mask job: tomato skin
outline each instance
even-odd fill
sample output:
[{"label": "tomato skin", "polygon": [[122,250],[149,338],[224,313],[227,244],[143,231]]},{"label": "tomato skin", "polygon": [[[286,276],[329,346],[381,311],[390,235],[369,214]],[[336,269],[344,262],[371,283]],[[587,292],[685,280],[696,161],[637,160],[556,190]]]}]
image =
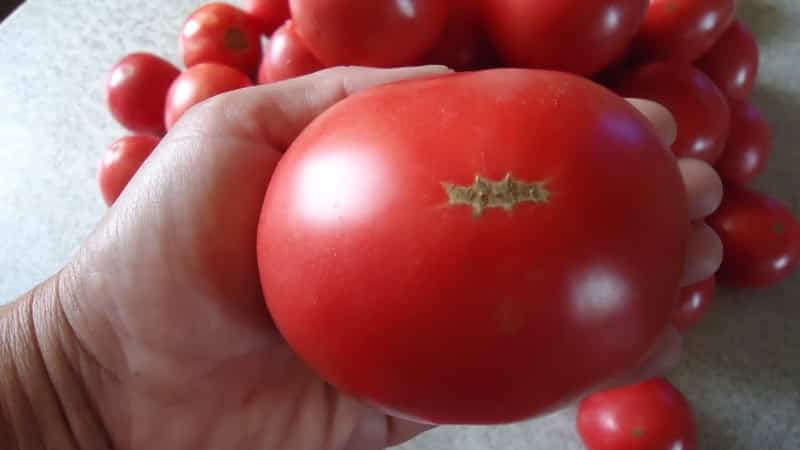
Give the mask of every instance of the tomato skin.
[{"label": "tomato skin", "polygon": [[126,56],[113,66],[108,78],[106,98],[109,109],[113,117],[126,128],[136,133],[159,135],[164,135],[163,111],[169,86],[180,73],[179,69],[169,62],[155,55],[148,53],[133,53]]},{"label": "tomato skin", "polygon": [[767,195],[745,187],[726,183],[724,196],[721,206],[707,221],[718,234],[723,244],[724,258],[718,276],[721,281],[733,286],[745,288],[760,288],[775,285],[790,276],[796,268],[800,259],[800,227],[789,209],[779,201]]},{"label": "tomato skin", "polygon": [[417,64],[431,48],[444,27],[447,16],[449,0],[406,0],[402,2],[394,0],[290,0],[290,11],[298,32],[314,55],[326,66],[357,65],[384,67]]},{"label": "tomato skin", "polygon": [[227,65],[249,75],[255,74],[260,62],[262,53],[261,38],[261,31],[258,21],[237,7],[223,3],[210,3],[201,7],[191,14],[184,24],[180,38],[180,48],[186,68],[202,63],[217,63]]},{"label": "tomato skin", "polygon": [[733,21],[735,10],[735,0],[651,0],[645,19],[634,42],[634,47],[637,54],[648,60],[667,60],[690,63],[702,56],[714,45]]},{"label": "tomato skin", "polygon": [[678,305],[673,313],[672,323],[679,331],[685,331],[701,322],[705,316],[713,301],[716,291],[716,277],[713,276],[705,280],[682,288],[680,293]]},{"label": "tomato skin", "polygon": [[480,0],[452,0],[450,4],[450,10],[444,29],[426,58],[426,62],[430,64],[441,64],[458,71],[475,70],[488,67],[495,64],[497,59],[488,37],[483,18]]},{"label": "tomato skin", "polygon": [[99,187],[105,203],[110,206],[115,202],[139,168],[160,142],[159,138],[149,135],[131,135],[119,139],[112,143],[106,151],[101,159],[97,174]]},{"label": "tomato skin", "polygon": [[246,12],[258,19],[261,30],[263,34],[270,35],[290,18],[289,4],[289,0],[245,0],[242,9]]},{"label": "tomato skin", "polygon": [[638,384],[596,393],[583,400],[579,405],[577,421],[577,428],[588,450],[692,450],[696,450],[696,425],[691,406],[683,394],[665,379],[658,377]]},{"label": "tomato skin", "polygon": [[[497,69],[391,84],[343,100],[314,121],[290,147],[272,176],[261,213],[257,249],[262,285],[269,310],[287,341],[308,364],[335,386],[387,411],[433,423],[504,423],[540,414],[639,362],[669,321],[682,272],[689,221],[683,184],[675,161],[642,116],[619,96],[585,79],[564,73],[515,69]],[[480,176],[499,184],[509,173],[518,180],[545,180],[550,199],[479,211],[449,200],[448,182],[466,189]]]},{"label": "tomato skin", "polygon": [[197,104],[216,95],[229,91],[252,86],[252,81],[244,74],[234,69],[224,65],[213,63],[204,63],[193,66],[182,73],[171,85],[168,94],[164,114],[164,119],[167,129],[171,128],[188,109]]},{"label": "tomato skin", "polygon": [[290,19],[275,32],[267,44],[262,62],[259,69],[258,82],[262,84],[284,80],[308,74],[319,70],[324,67],[307,48],[297,33]]},{"label": "tomato skin", "polygon": [[590,75],[601,71],[623,54],[633,38],[646,13],[647,0],[597,0],[589,2],[582,0],[548,0],[540,1],[518,0],[486,0],[485,4],[490,35],[495,46],[506,62],[515,67],[540,68],[567,71],[583,75]]},{"label": "tomato skin", "polygon": [[678,125],[677,139],[673,145],[673,151],[677,156],[697,158],[713,164],[721,157],[730,128],[730,110],[724,95],[705,74],[690,65],[678,63],[654,62],[642,66],[625,76],[617,91],[626,96],[644,98],[658,102],[667,108],[674,116]]},{"label": "tomato skin", "polygon": [[766,168],[772,149],[773,140],[772,131],[768,123],[758,108],[751,101],[731,101],[731,130],[722,156],[715,167],[722,178],[727,181],[743,185],[755,180]]},{"label": "tomato skin", "polygon": [[710,51],[697,61],[696,65],[710,77],[729,99],[744,100],[751,94],[756,82],[759,66],[759,49],[756,39],[749,29],[739,20],[735,20]]}]

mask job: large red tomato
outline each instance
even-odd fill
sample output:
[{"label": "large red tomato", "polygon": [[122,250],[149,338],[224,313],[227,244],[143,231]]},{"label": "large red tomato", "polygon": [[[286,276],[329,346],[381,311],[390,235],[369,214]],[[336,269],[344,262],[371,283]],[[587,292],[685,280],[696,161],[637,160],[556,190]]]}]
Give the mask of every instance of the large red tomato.
[{"label": "large red tomato", "polygon": [[291,14],[299,33],[319,60],[327,66],[348,65],[383,66],[397,66],[417,63],[432,47],[443,28],[447,17],[449,0],[290,0]]},{"label": "large red tomato", "polygon": [[730,122],[730,113],[727,101],[723,94],[705,74],[689,65],[678,63],[655,62],[643,66],[624,77],[618,91],[626,96],[646,98],[664,105],[675,117],[678,127],[677,139],[673,145],[673,152],[680,157],[692,157],[714,164],[721,156],[729,132]]},{"label": "large red tomato", "polygon": [[768,123],[760,111],[751,101],[731,101],[731,130],[722,156],[715,167],[722,178],[733,183],[746,184],[757,178],[766,168],[772,149],[772,132]]},{"label": "large red tomato", "polygon": [[758,44],[755,38],[748,28],[740,20],[735,20],[711,50],[697,62],[697,66],[706,73],[729,98],[740,100],[745,100],[752,91],[757,77],[759,65],[759,53]]},{"label": "large red tomato", "polygon": [[296,32],[292,21],[290,20],[278,28],[270,39],[265,49],[265,53],[259,70],[258,81],[262,84],[278,81],[312,73],[324,67],[309,50]]},{"label": "large red tomato", "polygon": [[181,72],[169,62],[155,55],[147,53],[133,53],[125,57],[112,67],[107,84],[107,102],[111,113],[116,120],[125,127],[133,132],[160,135],[164,133],[163,111],[169,86]]},{"label": "large red tomato", "polygon": [[707,52],[717,41],[734,19],[735,0],[650,0],[650,5],[643,24],[634,42],[638,54],[643,58],[684,62],[692,62]]},{"label": "large red tomato", "polygon": [[433,64],[441,64],[456,70],[473,70],[487,67],[495,63],[497,59],[487,34],[485,27],[480,0],[451,0],[449,15],[444,30],[440,35],[431,51],[426,58],[426,62]]},{"label": "large red tomato", "polygon": [[493,42],[506,62],[516,67],[538,68],[562,70],[587,75],[599,72],[622,55],[631,41],[643,19],[647,8],[647,0],[542,0],[538,1],[522,0],[485,0],[488,26]]},{"label": "large red tomato", "polygon": [[362,93],[337,104],[312,123],[287,151],[273,176],[263,206],[258,236],[258,256],[265,297],[278,328],[302,358],[334,385],[386,410],[436,423],[500,423],[539,414],[636,364],[669,322],[681,275],[689,223],[683,184],[676,163],[642,116],[620,97],[589,81],[566,73],[512,69],[497,69],[394,84]]},{"label": "large red tomato", "polygon": [[664,378],[654,378],[641,383],[594,394],[582,401],[578,409],[577,428],[588,450],[696,450],[696,425],[691,406],[683,394]]},{"label": "large red tomato", "polygon": [[762,193],[740,186],[728,184],[720,207],[707,221],[720,236],[725,254],[718,276],[720,280],[735,286],[749,288],[766,287],[776,284],[791,275],[796,268],[800,259],[800,227],[789,209],[777,200]]},{"label": "large red tomato", "polygon": [[705,316],[713,301],[716,291],[716,277],[713,276],[705,280],[682,288],[680,294],[678,304],[673,313],[672,324],[679,330],[684,331],[698,324]]},{"label": "large red tomato", "polygon": [[110,206],[114,203],[138,170],[159,143],[160,139],[150,135],[134,135],[124,137],[112,143],[103,155],[98,170],[98,183],[105,203]]},{"label": "large red tomato", "polygon": [[261,25],[261,29],[264,34],[270,35],[290,17],[289,4],[289,0],[244,0],[243,9],[257,19]]}]

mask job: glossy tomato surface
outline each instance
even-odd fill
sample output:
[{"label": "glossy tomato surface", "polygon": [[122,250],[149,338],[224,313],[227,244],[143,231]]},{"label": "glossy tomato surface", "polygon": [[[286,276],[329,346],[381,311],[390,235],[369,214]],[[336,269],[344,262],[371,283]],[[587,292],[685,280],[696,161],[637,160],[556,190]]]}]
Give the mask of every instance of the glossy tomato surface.
[{"label": "glossy tomato surface", "polygon": [[643,98],[655,101],[666,107],[674,116],[678,126],[677,138],[672,148],[676,156],[697,158],[713,164],[721,157],[730,128],[730,113],[727,101],[723,94],[705,74],[689,65],[678,63],[655,62],[640,67],[624,77],[618,89],[624,96]]},{"label": "glossy tomato surface", "polygon": [[720,280],[734,286],[749,288],[767,287],[776,284],[790,276],[795,270],[800,259],[800,227],[789,209],[779,201],[767,195],[745,187],[727,184],[721,206],[707,221],[718,234],[723,244],[724,258],[718,275]]},{"label": "glossy tomato surface", "polygon": [[113,66],[107,81],[107,103],[112,116],[124,127],[134,132],[161,135],[165,132],[163,114],[168,89],[180,72],[174,65],[160,57],[149,53],[134,53],[126,56]]},{"label": "glossy tomato surface", "polygon": [[593,394],[581,402],[578,411],[577,428],[588,450],[696,450],[696,425],[691,406],[682,393],[664,378],[654,378],[638,384]]},{"label": "glossy tomato surface", "polygon": [[111,144],[102,157],[98,170],[98,182],[102,196],[106,204],[110,206],[114,203],[143,163],[160,142],[159,138],[149,135],[133,135],[121,138]]},{"label": "glossy tomato surface", "polygon": [[507,63],[515,67],[538,68],[560,70],[589,75],[601,71],[623,54],[636,32],[644,17],[647,7],[647,0],[546,0],[540,1],[518,0],[486,0],[487,25],[496,48]]},{"label": "glossy tomato surface", "polygon": [[716,278],[713,276],[705,280],[682,288],[680,294],[678,304],[673,314],[672,323],[678,330],[684,331],[700,323],[708,311],[713,301],[716,291]]},{"label": "glossy tomato surface", "polygon": [[715,167],[722,178],[727,181],[739,184],[746,184],[756,179],[765,169],[772,151],[773,139],[771,128],[765,118],[756,105],[749,101],[730,101],[731,111],[731,130],[722,156]]},{"label": "glossy tomato surface", "polygon": [[190,15],[183,27],[180,39],[180,44],[184,62],[187,67],[210,62],[227,65],[249,75],[256,74],[262,55],[261,32],[258,21],[237,7],[222,3],[211,3],[203,6]]},{"label": "glossy tomato surface", "polygon": [[276,30],[266,46],[264,56],[259,70],[258,79],[259,83],[263,84],[305,75],[324,68],[318,60],[308,49],[297,33],[291,20],[290,20]]},{"label": "glossy tomato surface", "polygon": [[252,82],[246,75],[234,69],[224,65],[212,63],[204,63],[192,67],[183,72],[172,84],[168,93],[164,114],[164,119],[167,129],[171,128],[186,111],[194,105],[219,94],[229,91],[251,86]]},{"label": "glossy tomato surface", "polygon": [[644,21],[634,43],[638,56],[650,60],[669,60],[681,62],[693,62],[707,52],[718,40],[733,21],[735,10],[735,0],[650,0],[650,4]]},{"label": "glossy tomato surface", "polygon": [[334,385],[388,411],[436,423],[502,423],[540,414],[637,363],[669,322],[682,271],[689,221],[684,189],[676,163],[642,116],[619,96],[587,80],[564,73],[513,69],[498,69],[392,84],[345,99],[314,121],[290,147],[274,173],[262,209],[257,248],[265,299],[277,325],[297,354]]},{"label": "glossy tomato surface", "polygon": [[291,14],[299,33],[312,51],[322,63],[328,66],[346,65],[385,66],[398,66],[418,63],[433,46],[435,41],[443,29],[447,17],[449,0],[290,0]]},{"label": "glossy tomato surface", "polygon": [[759,48],[755,37],[747,27],[739,20],[735,20],[711,50],[697,62],[697,66],[706,73],[729,98],[737,100],[745,100],[753,90],[759,69]]},{"label": "glossy tomato surface", "polygon": [[455,70],[474,70],[488,67],[497,63],[497,58],[488,37],[485,26],[481,0],[451,0],[448,18],[443,31],[426,58],[427,63],[444,65]]},{"label": "glossy tomato surface", "polygon": [[245,0],[243,6],[243,10],[253,16],[258,20],[261,27],[261,31],[265,34],[270,35],[287,20],[290,18],[289,4],[289,0]]}]

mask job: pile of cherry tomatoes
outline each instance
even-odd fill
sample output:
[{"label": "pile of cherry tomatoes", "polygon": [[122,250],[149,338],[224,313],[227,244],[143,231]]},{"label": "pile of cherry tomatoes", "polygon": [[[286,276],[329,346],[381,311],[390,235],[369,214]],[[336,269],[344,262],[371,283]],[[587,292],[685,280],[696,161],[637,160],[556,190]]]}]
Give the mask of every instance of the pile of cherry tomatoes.
[{"label": "pile of cherry tomatoes", "polygon": [[[223,3],[210,3],[194,11],[184,23],[179,42],[185,70],[156,55],[141,52],[127,55],[112,68],[107,84],[108,103],[112,116],[133,134],[113,143],[102,159],[98,178],[105,202],[111,205],[166,132],[194,105],[217,94],[253,85],[277,82],[341,64],[387,67],[434,63],[465,71],[502,67],[537,68],[570,72],[596,81],[623,96],[645,98],[661,103],[674,115],[679,129],[673,149],[675,155],[700,159],[714,166],[726,184],[722,207],[707,220],[722,239],[725,257],[717,276],[684,289],[672,323],[682,331],[700,322],[714,296],[716,279],[743,288],[772,286],[790,276],[800,259],[800,227],[789,209],[776,199],[747,186],[764,172],[772,149],[772,129],[750,97],[758,76],[759,56],[757,41],[744,23],[735,18],[735,0],[403,0],[245,0],[243,8]],[[596,394],[581,402],[577,429],[591,450],[696,448],[692,410],[683,395],[662,378]]]}]

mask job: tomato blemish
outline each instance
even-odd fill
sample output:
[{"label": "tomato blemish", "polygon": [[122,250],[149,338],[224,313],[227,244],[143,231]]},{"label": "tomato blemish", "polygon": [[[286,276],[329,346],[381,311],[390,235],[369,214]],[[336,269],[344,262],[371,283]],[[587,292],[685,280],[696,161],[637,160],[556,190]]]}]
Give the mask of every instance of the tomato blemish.
[{"label": "tomato blemish", "polygon": [[521,203],[531,203],[540,204],[549,203],[551,194],[547,187],[545,182],[527,182],[516,179],[508,172],[503,179],[495,182],[478,175],[471,186],[463,186],[447,183],[442,184],[448,195],[450,206],[462,205],[471,206],[474,218],[480,217],[486,209],[501,208],[509,212],[517,205]]},{"label": "tomato blemish", "polygon": [[243,30],[233,27],[227,30],[225,39],[227,47],[236,50],[245,50],[249,47],[248,38],[247,34]]}]

